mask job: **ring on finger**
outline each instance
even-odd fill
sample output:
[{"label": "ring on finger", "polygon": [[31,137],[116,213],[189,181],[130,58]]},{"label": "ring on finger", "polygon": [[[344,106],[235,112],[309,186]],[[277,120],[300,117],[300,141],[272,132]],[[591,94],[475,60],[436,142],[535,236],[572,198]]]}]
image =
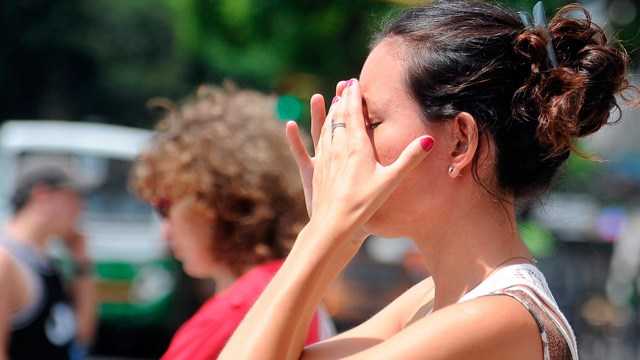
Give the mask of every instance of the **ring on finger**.
[{"label": "ring on finger", "polygon": [[332,122],[331,125],[331,139],[333,140],[334,133],[337,128],[346,128],[346,124],[343,122]]},{"label": "ring on finger", "polygon": [[341,127],[342,128],[346,128],[346,124],[343,122],[333,122],[331,125],[332,129],[332,133],[336,129]]}]

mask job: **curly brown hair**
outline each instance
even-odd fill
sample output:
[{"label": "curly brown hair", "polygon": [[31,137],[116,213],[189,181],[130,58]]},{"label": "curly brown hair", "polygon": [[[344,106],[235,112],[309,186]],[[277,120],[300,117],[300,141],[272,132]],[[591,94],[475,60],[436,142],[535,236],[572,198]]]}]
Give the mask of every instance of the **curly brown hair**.
[{"label": "curly brown hair", "polygon": [[131,183],[136,192],[145,200],[151,203],[161,201],[193,198],[215,215],[212,225],[214,257],[239,275],[252,266],[266,261],[285,257],[306,220],[303,193],[295,162],[284,139],[284,125],[274,117],[276,97],[253,91],[237,89],[227,82],[223,87],[201,86],[193,97],[188,98],[177,107],[167,100],[152,100],[150,105],[161,106],[165,111],[150,145],[140,156],[133,169]]}]

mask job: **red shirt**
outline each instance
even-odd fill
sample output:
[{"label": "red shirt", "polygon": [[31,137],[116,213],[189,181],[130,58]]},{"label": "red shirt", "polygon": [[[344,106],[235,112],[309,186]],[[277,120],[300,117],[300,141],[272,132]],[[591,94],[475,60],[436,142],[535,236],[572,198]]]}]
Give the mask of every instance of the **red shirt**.
[{"label": "red shirt", "polygon": [[[236,280],[231,286],[219,294],[215,295],[202,305],[198,311],[185,323],[181,326],[174,336],[167,351],[163,356],[161,360],[168,360],[187,359],[191,360],[206,359],[215,359],[221,351],[228,340],[245,315],[283,263],[282,259],[256,266]],[[318,314],[316,313],[313,318],[305,345],[319,341],[320,332]]]}]

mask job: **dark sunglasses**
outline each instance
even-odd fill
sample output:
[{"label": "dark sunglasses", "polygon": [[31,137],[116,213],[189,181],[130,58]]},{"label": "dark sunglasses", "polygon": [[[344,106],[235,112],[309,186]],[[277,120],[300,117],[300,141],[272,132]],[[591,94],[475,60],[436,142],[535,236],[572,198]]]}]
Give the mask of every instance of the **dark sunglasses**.
[{"label": "dark sunglasses", "polygon": [[159,217],[163,219],[167,219],[168,218],[171,207],[171,201],[167,199],[160,199],[153,204],[153,207],[156,212],[159,216]]}]

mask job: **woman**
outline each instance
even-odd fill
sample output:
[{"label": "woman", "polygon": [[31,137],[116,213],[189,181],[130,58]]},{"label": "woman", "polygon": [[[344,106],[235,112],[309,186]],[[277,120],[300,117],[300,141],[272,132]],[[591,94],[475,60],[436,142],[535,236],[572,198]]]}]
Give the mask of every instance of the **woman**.
[{"label": "woman", "polygon": [[[568,158],[576,138],[593,133],[607,122],[610,110],[617,105],[614,96],[627,88],[626,69],[628,60],[623,51],[608,45],[602,31],[587,18],[575,18],[575,6],[563,8],[546,26],[532,27],[518,14],[496,5],[469,1],[441,2],[408,10],[390,23],[377,38],[358,78],[338,84],[337,95],[324,122],[324,99],[316,94],[311,100],[316,155],[310,159],[299,139],[296,125],[290,122],[286,130],[310,195],[311,219],[298,236],[290,256],[228,342],[219,359],[273,359],[533,359],[578,359],[576,344],[571,328],[555,303],[542,274],[516,232],[515,202],[546,189],[560,166]],[[413,238],[432,277],[416,285],[364,324],[333,338],[304,349],[303,334],[325,289],[358,250],[367,234]]]},{"label": "woman", "polygon": [[[281,134],[283,125],[274,118],[275,98],[250,91],[238,91],[227,85],[227,88],[201,87],[196,96],[174,110],[170,110],[158,125],[156,134],[149,148],[143,152],[134,169],[133,185],[142,197],[155,205],[164,220],[164,232],[177,259],[181,261],[186,273],[197,278],[208,278],[215,280],[217,294],[210,299],[176,333],[163,359],[211,359],[216,357],[237,325],[280,266],[306,217],[301,186],[298,180],[294,161]],[[331,336],[328,318],[320,318],[316,315],[304,337],[307,344]]]}]

